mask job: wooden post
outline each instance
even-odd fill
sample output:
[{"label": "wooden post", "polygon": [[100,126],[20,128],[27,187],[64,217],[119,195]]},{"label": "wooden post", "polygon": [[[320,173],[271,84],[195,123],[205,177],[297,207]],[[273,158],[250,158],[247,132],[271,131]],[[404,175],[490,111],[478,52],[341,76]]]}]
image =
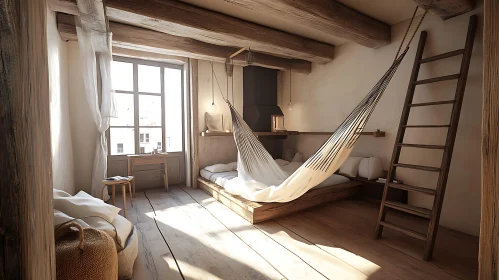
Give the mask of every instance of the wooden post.
[{"label": "wooden post", "polygon": [[191,131],[190,135],[191,147],[191,166],[192,170],[191,177],[191,182],[192,188],[197,188],[197,180],[199,173],[199,155],[198,151],[199,147],[199,136],[198,113],[198,59],[189,59],[190,85],[190,109],[191,125],[190,129]]},{"label": "wooden post", "polygon": [[51,148],[50,135],[48,71],[46,28],[46,0],[18,0],[14,1],[2,1],[0,7],[0,171],[0,279],[55,279],[55,266],[53,225]]},{"label": "wooden post", "polygon": [[498,279],[499,275],[498,269],[499,247],[498,237],[499,233],[499,130],[499,34],[499,0],[485,0],[484,5],[483,60],[484,64],[483,73],[483,102],[482,125],[482,200],[479,257],[479,279]]}]

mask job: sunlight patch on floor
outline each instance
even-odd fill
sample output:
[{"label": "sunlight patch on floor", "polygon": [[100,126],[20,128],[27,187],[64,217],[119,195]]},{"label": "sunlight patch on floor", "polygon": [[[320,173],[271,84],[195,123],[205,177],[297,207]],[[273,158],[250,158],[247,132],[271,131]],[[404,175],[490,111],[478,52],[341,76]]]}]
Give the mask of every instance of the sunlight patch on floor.
[{"label": "sunlight patch on floor", "polygon": [[334,247],[327,246],[318,244],[317,246],[323,250],[349,264],[357,269],[362,272],[369,275],[373,274],[381,268],[380,266],[375,263],[371,262],[371,261],[342,248]]}]

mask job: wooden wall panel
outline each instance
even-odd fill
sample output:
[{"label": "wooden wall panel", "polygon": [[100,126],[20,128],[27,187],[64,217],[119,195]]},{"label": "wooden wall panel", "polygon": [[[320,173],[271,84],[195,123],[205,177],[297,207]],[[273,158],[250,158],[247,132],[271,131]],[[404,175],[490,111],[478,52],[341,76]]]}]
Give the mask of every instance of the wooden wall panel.
[{"label": "wooden wall panel", "polygon": [[55,264],[53,226],[51,149],[49,109],[49,96],[46,27],[46,0],[17,0],[15,1],[1,1],[0,6],[0,147],[1,151],[0,162],[0,194],[0,279],[55,279]]},{"label": "wooden wall panel", "polygon": [[[158,187],[163,187],[164,185],[161,173],[159,170],[160,166],[152,165],[154,166],[143,166],[137,167],[136,176],[136,190],[153,188]],[[184,157],[184,153],[169,153],[167,157],[168,165],[168,180],[170,185],[185,184],[185,171],[184,165],[185,161]],[[108,176],[123,176],[127,175],[128,169],[128,162],[126,156],[108,156]]]},{"label": "wooden wall panel", "polygon": [[191,177],[192,175],[191,182],[193,188],[197,188],[197,178],[199,175],[199,135],[198,126],[199,128],[198,119],[198,90],[199,86],[198,79],[198,60],[194,59],[189,59],[190,95],[190,100],[189,98],[190,106],[190,116],[191,120],[190,127],[190,132],[191,140],[190,138],[191,150],[190,154],[191,156],[191,168],[192,170]]},{"label": "wooden wall panel", "polygon": [[499,127],[499,22],[499,0],[484,0],[484,41],[483,52],[484,58],[483,91],[482,134],[482,202],[479,257],[479,279],[499,279],[499,242],[498,238],[499,234]]},{"label": "wooden wall panel", "polygon": [[210,165],[221,163],[228,163],[237,161],[237,148],[233,137],[223,136],[216,137],[199,137],[199,168],[203,168]]}]

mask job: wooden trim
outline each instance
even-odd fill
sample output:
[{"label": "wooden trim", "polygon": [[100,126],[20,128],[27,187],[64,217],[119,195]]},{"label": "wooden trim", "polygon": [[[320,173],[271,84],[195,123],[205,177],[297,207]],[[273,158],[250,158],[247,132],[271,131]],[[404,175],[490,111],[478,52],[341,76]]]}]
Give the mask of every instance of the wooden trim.
[{"label": "wooden trim", "polygon": [[488,279],[499,279],[499,241],[497,237],[499,236],[499,149],[499,117],[497,113],[499,110],[499,51],[499,2],[496,0],[484,0],[483,63],[483,101],[482,124],[482,196],[479,257],[479,279],[483,280]]},{"label": "wooden trim", "polygon": [[[113,34],[113,48],[125,49],[137,52],[172,56],[186,57],[211,61],[225,63],[225,59],[238,49],[224,46],[219,46],[187,38],[176,36],[116,22],[110,22],[110,29]],[[283,58],[261,53],[253,52],[256,62],[252,65],[276,69],[289,72],[290,64],[294,72],[305,73],[307,74],[311,72],[311,63],[305,60],[291,59]],[[58,29],[62,38],[66,40],[77,40],[75,20],[75,16],[61,13],[57,13],[57,19]],[[241,54],[232,59],[235,65],[246,66],[245,55]]]},{"label": "wooden trim", "polygon": [[118,47],[113,47],[113,55],[130,58],[150,60],[151,61],[155,61],[174,64],[182,65],[188,62],[188,59],[184,57],[169,55],[159,53],[155,53],[137,50],[129,49]]},{"label": "wooden trim", "polygon": [[268,16],[280,18],[284,17],[289,20],[306,27],[318,31],[327,33],[368,47],[375,48],[381,47],[390,43],[391,39],[391,29],[389,25],[381,22],[370,17],[344,5],[336,1],[325,0],[315,1],[266,0],[231,0],[229,2],[235,5],[244,7],[263,16]]},{"label": "wooden trim", "polygon": [[293,201],[282,203],[275,202],[271,203],[260,203],[247,200],[239,196],[230,194],[222,187],[199,176],[197,185],[220,202],[228,207],[233,211],[251,223],[254,224],[290,214],[299,211],[325,203],[354,196],[360,190],[362,183],[354,181],[326,187],[312,189]]},{"label": "wooden trim", "polygon": [[190,85],[190,111],[191,125],[190,130],[191,140],[191,149],[190,153],[191,157],[191,180],[193,188],[197,188],[197,180],[199,172],[199,134],[196,132],[199,130],[198,107],[198,61],[195,59],[189,59]]},{"label": "wooden trim", "polygon": [[52,171],[49,102],[49,87],[46,27],[46,0],[17,0],[15,1],[3,1],[0,5],[0,144],[2,151],[0,166],[2,173],[0,180],[1,192],[0,201],[0,279],[56,279],[55,265],[52,194]]},{"label": "wooden trim", "polygon": [[[305,132],[291,131],[288,131],[284,132],[254,132],[254,133],[257,137],[260,136],[278,136],[299,135],[331,135],[334,133],[332,132]],[[202,132],[199,134],[203,137],[228,136],[233,136],[233,132]],[[385,137],[385,133],[384,131],[376,130],[378,131],[370,132],[361,132],[361,136],[362,135],[377,137]]]},{"label": "wooden trim", "polygon": [[437,1],[433,0],[414,0],[421,8],[425,9],[429,9],[437,14],[444,19],[448,19],[471,11],[475,8],[476,4],[476,0],[441,0]]}]

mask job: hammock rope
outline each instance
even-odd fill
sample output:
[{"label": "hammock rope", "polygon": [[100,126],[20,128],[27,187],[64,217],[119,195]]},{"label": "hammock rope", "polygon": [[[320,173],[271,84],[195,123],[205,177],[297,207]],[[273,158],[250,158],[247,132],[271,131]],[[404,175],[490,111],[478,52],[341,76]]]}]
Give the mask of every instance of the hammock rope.
[{"label": "hammock rope", "polygon": [[289,176],[277,164],[244,120],[231,103],[228,97],[228,80],[227,84],[227,99],[223,95],[215,72],[215,77],[221,94],[230,109],[235,143],[238,151],[238,177],[227,182],[224,187],[230,193],[241,196],[249,200],[261,202],[286,202],[298,198],[310,189],[321,183],[335,172],[349,155],[380,99],[407,53],[410,45],[419,29],[427,11],[422,16],[404,50],[400,54],[417,13],[417,7],[400,45],[395,59],[387,71],[363,99],[318,150],[318,151],[293,173]]}]

